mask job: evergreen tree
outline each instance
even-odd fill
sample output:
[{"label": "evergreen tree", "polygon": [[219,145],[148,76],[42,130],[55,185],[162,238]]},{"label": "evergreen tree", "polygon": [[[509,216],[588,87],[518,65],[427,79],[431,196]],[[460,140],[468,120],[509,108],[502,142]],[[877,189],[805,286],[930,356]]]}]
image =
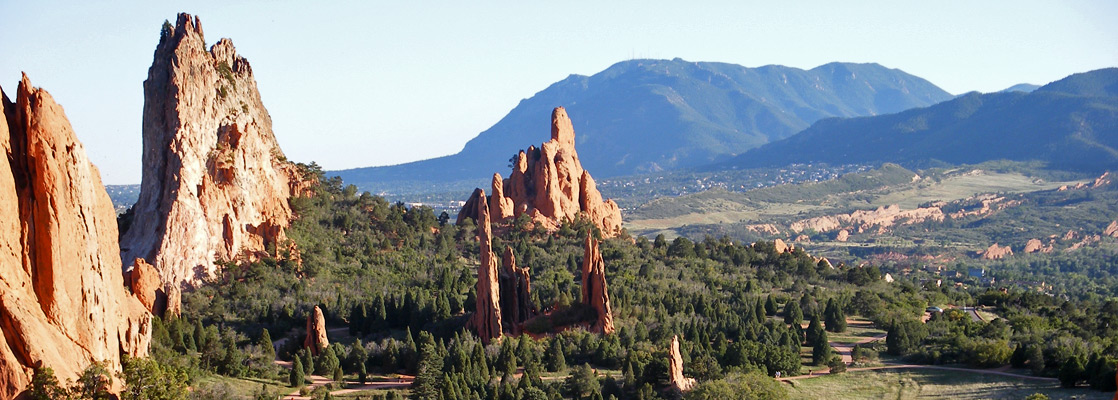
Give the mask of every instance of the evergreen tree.
[{"label": "evergreen tree", "polygon": [[259,344],[264,355],[264,361],[267,363],[272,363],[275,359],[275,350],[274,345],[269,333],[268,329],[264,328],[262,332]]},{"label": "evergreen tree", "polygon": [[334,369],[333,376],[333,381],[338,384],[340,385],[344,385],[344,374],[342,368],[339,366]]},{"label": "evergreen tree", "polygon": [[1068,358],[1061,368],[1058,377],[1063,388],[1074,388],[1077,384],[1084,371],[1084,367],[1082,361],[1076,355]]},{"label": "evergreen tree", "polygon": [[822,365],[830,360],[834,353],[828,341],[827,335],[826,331],[820,330],[819,335],[813,346],[812,357],[813,364],[818,365]]},{"label": "evergreen tree", "polygon": [[845,314],[842,309],[833,298],[828,300],[825,309],[824,314],[826,330],[832,332],[844,332],[847,326]]},{"label": "evergreen tree", "polygon": [[309,350],[305,349],[300,349],[300,356],[303,368],[304,374],[309,375],[313,374],[314,370],[314,364],[313,357]]},{"label": "evergreen tree", "polygon": [[305,380],[304,370],[305,368],[300,357],[296,357],[293,365],[291,370],[289,374],[289,382],[290,386],[295,387],[302,387]]},{"label": "evergreen tree", "polygon": [[439,381],[442,374],[443,358],[431,343],[425,343],[420,355],[420,359],[418,363],[416,377],[411,386],[412,392],[412,398],[417,400],[430,399],[437,399],[441,392],[441,385]]},{"label": "evergreen tree", "polygon": [[794,300],[791,300],[784,305],[784,323],[790,325],[797,326],[802,324],[803,317],[803,313],[798,302]]},{"label": "evergreen tree", "polygon": [[818,316],[813,316],[806,331],[806,343],[810,346],[816,345],[819,341],[819,337],[825,337],[825,331],[822,326],[819,320]]},{"label": "evergreen tree", "polygon": [[775,316],[778,310],[777,305],[771,294],[767,298],[764,305],[766,316]]},{"label": "evergreen tree", "polygon": [[557,372],[566,369],[566,362],[562,345],[562,339],[557,336],[552,339],[547,354],[547,363],[546,367],[549,372]]}]

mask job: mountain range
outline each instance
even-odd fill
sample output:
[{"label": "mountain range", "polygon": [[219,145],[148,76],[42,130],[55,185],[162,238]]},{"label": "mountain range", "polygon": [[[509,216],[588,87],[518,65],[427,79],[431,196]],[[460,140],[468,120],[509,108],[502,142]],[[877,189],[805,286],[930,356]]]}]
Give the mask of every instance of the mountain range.
[{"label": "mountain range", "polygon": [[797,163],[820,162],[835,164],[892,162],[919,167],[931,165],[978,163],[991,160],[1040,161],[1050,168],[1097,172],[1118,167],[1118,68],[1109,68],[1072,75],[1031,92],[969,93],[933,106],[913,109],[889,115],[857,118],[834,118],[822,120],[800,133],[786,139],[756,148],[711,169],[765,167]]},{"label": "mountain range", "polygon": [[524,100],[496,124],[467,143],[461,152],[453,155],[392,166],[361,168],[333,172],[347,182],[362,186],[397,181],[445,182],[466,179],[484,179],[495,171],[506,169],[509,160],[524,144],[538,142],[549,121],[539,118],[557,106],[565,106],[575,125],[583,166],[603,177],[694,167],[726,159],[747,150],[794,135],[822,118],[888,114],[949,100],[953,96],[922,78],[876,64],[829,63],[809,70],[773,65],[752,68],[723,63],[677,60],[633,60],[620,62],[592,76],[573,75]]}]

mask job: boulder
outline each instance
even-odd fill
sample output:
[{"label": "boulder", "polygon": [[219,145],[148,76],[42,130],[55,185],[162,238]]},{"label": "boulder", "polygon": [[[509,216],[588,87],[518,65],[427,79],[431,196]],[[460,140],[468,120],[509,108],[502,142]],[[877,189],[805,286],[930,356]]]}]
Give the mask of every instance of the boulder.
[{"label": "boulder", "polygon": [[839,242],[846,242],[849,238],[850,235],[848,230],[844,229],[838,232],[835,240]]},{"label": "boulder", "polygon": [[[122,273],[115,212],[95,166],[90,163],[63,110],[46,91],[32,86],[25,74],[17,87],[15,103],[0,89],[0,192],[0,337],[0,399],[11,399],[20,396],[30,384],[34,369],[39,366],[52,368],[60,382],[77,380],[82,371],[93,362],[104,362],[111,374],[121,373],[121,361],[124,356],[146,357],[151,337],[152,319],[145,306],[127,291]],[[115,379],[110,391],[117,393],[123,388],[121,380]]]},{"label": "boulder", "polygon": [[672,389],[681,393],[691,390],[697,382],[692,378],[685,377],[683,373],[683,359],[680,350],[678,335],[675,335],[672,340],[669,353],[669,384]]},{"label": "boulder", "polygon": [[[533,146],[517,154],[510,178],[501,180],[499,174],[495,174],[491,187],[492,196],[487,200],[491,206],[489,212],[494,223],[503,223],[512,218],[527,214],[536,223],[550,231],[557,230],[563,221],[585,218],[594,223],[601,231],[604,237],[617,237],[621,232],[621,210],[613,200],[604,200],[589,173],[582,168],[575,147],[575,136],[572,124],[563,106],[553,110],[552,119],[551,140],[542,144],[538,149]],[[472,203],[475,197],[471,196],[458,215],[459,224],[466,218],[478,219],[477,209]]]},{"label": "boulder", "polygon": [[319,306],[315,306],[312,312],[307,316],[306,331],[306,337],[304,341],[304,347],[310,350],[313,355],[317,355],[324,350],[329,344],[323,312]]},{"label": "boulder", "polygon": [[163,310],[167,308],[167,297],[157,272],[154,267],[141,258],[138,258],[133,261],[132,267],[125,273],[127,283],[132,292],[148,311],[156,315],[163,315]]},{"label": "boulder", "polygon": [[162,32],[144,85],[142,181],[132,223],[121,239],[121,259],[128,262],[141,257],[153,265],[164,283],[194,285],[213,276],[221,260],[254,260],[266,255],[266,249],[275,249],[274,257],[289,254],[297,260],[297,253],[283,233],[293,217],[287,200],[293,195],[306,192],[308,185],[299,169],[285,158],[273,135],[270,117],[261,100],[251,67],[246,59],[238,55],[230,39],[221,39],[207,49],[199,19],[180,13],[174,27],[166,26]]},{"label": "boulder", "polygon": [[1032,253],[1036,252],[1041,251],[1043,247],[1043,243],[1038,239],[1033,238],[1027,241],[1022,252],[1027,253]]},{"label": "boulder", "polygon": [[589,306],[595,310],[597,318],[591,327],[592,331],[604,334],[610,334],[614,332],[614,324],[606,280],[604,262],[599,249],[599,242],[590,236],[585,240],[584,257],[581,272],[581,298],[582,304]]}]

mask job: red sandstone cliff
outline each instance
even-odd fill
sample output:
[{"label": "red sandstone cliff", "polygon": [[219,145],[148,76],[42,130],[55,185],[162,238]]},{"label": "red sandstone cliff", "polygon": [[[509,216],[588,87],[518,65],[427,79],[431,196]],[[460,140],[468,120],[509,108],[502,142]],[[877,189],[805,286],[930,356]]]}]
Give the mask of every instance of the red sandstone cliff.
[{"label": "red sandstone cliff", "polygon": [[[15,104],[1,92],[3,115],[0,119],[0,192],[0,332],[4,340],[0,342],[0,399],[14,398],[27,387],[36,366],[51,367],[61,382],[76,380],[83,369],[94,361],[107,361],[110,371],[119,372],[122,355],[146,356],[151,335],[151,316],[140,301],[128,294],[121,272],[115,212],[96,169],[89,161],[62,109],[47,92],[33,87],[25,75],[17,89]],[[117,379],[114,391],[122,389]]]},{"label": "red sandstone cliff", "polygon": [[121,257],[127,264],[140,257],[153,265],[165,284],[193,284],[214,275],[217,261],[259,257],[270,243],[282,249],[287,242],[284,233],[292,216],[287,199],[305,188],[297,168],[286,160],[273,135],[270,116],[263,105],[248,61],[237,54],[230,39],[221,39],[207,50],[200,21],[187,14],[179,14],[175,27],[164,27],[144,87],[145,101],[143,119],[143,172],[140,197],[135,205],[132,224],[121,240]]},{"label": "red sandstone cliff", "polygon": [[[551,231],[557,230],[562,221],[586,218],[600,228],[604,237],[614,237],[620,234],[622,221],[619,207],[611,200],[604,201],[589,173],[582,168],[575,147],[575,136],[572,124],[564,108],[558,107],[552,113],[551,141],[543,143],[539,149],[532,146],[517,155],[511,176],[503,180],[499,174],[494,174],[491,186],[492,196],[488,199],[489,211],[494,222],[498,223],[526,214],[536,223]],[[472,196],[459,214],[458,223],[469,217],[478,220],[477,208],[473,206],[478,201]]]}]

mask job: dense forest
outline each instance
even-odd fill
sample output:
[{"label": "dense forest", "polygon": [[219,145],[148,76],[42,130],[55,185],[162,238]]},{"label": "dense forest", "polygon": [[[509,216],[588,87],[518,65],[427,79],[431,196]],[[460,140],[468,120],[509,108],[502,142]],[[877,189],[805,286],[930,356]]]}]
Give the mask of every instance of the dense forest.
[{"label": "dense forest", "polygon": [[[303,166],[308,178],[317,179],[314,195],[290,199],[297,218],[288,233],[295,246],[280,246],[259,262],[225,264],[218,278],[183,295],[182,316],[155,320],[150,358],[125,362],[122,399],[230,398],[240,395],[207,381],[212,376],[238,377],[261,383],[255,398],[272,398],[295,391],[313,374],[357,384],[391,378],[412,380],[408,390],[360,391],[363,398],[468,399],[523,399],[788,398],[787,387],[773,378],[824,370],[840,373],[847,368],[827,337],[848,331],[847,319],[859,318],[888,333],[885,343],[855,346],[853,363],[907,362],[985,367],[1008,365],[1060,380],[1065,385],[1113,391],[1118,349],[1118,299],[1094,294],[1055,296],[1014,288],[936,285],[912,276],[886,280],[880,266],[833,265],[798,248],[782,251],[773,242],[739,243],[724,237],[699,240],[632,237],[626,235],[601,242],[617,333],[602,336],[576,327],[536,326],[532,335],[507,336],[486,346],[464,326],[474,309],[478,246],[473,219],[459,225],[425,207],[409,208],[342,184],[313,165]],[[559,310],[578,302],[582,243],[588,235],[599,235],[592,223],[567,220],[556,233],[541,231],[523,217],[502,228],[493,248],[511,247],[519,264],[531,269],[531,301],[537,310]],[[58,383],[46,368],[36,373],[31,398],[96,398],[108,384],[94,366],[80,382]],[[685,373],[699,384],[683,394],[668,387],[668,344],[679,335]],[[315,354],[303,347],[307,317],[317,305],[323,312],[329,329],[330,345]],[[964,310],[950,308],[921,322],[927,307],[950,304],[989,306],[1001,317],[988,322],[972,320]],[[1058,258],[1049,265],[1018,265],[1017,273],[1025,277],[1034,268],[1064,268]],[[322,385],[306,394],[317,399],[331,396]],[[1115,259],[1100,255],[1099,264],[1113,266]]]}]

